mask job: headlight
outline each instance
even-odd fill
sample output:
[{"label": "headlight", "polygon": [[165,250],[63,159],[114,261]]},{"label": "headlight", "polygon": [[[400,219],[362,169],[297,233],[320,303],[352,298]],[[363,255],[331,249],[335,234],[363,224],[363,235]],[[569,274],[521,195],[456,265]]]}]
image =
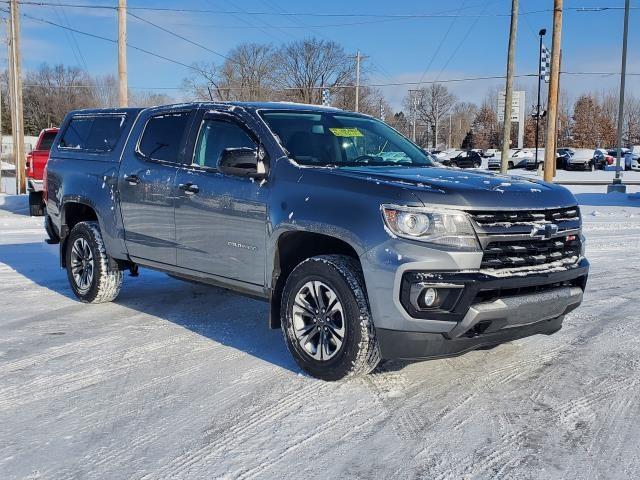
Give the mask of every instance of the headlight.
[{"label": "headlight", "polygon": [[480,248],[474,229],[468,216],[463,212],[455,210],[435,209],[416,207],[406,207],[390,205],[381,205],[385,225],[393,235],[404,238],[464,249],[479,250]]}]

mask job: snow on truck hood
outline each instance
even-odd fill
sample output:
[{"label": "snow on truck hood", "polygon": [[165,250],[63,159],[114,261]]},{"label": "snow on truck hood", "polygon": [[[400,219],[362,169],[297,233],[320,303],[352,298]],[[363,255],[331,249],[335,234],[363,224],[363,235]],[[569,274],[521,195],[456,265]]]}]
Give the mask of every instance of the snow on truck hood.
[{"label": "snow on truck hood", "polygon": [[357,178],[380,185],[384,184],[407,189],[426,205],[438,204],[473,208],[477,209],[486,208],[498,209],[525,208],[549,208],[573,205],[577,203],[572,194],[563,187],[533,179],[484,171],[428,167],[344,167],[335,169],[333,173]]}]

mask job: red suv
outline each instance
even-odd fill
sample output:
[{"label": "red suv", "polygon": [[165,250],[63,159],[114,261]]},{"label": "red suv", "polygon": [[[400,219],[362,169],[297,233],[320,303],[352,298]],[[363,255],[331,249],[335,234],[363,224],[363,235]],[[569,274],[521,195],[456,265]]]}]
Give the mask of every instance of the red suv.
[{"label": "red suv", "polygon": [[49,152],[52,144],[58,132],[58,128],[49,128],[41,131],[34,150],[27,154],[26,161],[26,167],[27,187],[29,194],[29,200],[30,214],[33,216],[42,216],[44,213],[43,190],[43,177],[45,166],[49,158]]}]

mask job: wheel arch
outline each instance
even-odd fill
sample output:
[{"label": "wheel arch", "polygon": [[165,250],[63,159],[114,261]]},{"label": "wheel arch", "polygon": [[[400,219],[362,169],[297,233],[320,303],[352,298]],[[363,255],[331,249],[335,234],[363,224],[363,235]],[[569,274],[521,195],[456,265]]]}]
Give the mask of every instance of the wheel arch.
[{"label": "wheel arch", "polygon": [[281,301],[285,283],[289,275],[298,264],[307,259],[318,255],[337,254],[352,257],[360,266],[360,261],[356,247],[344,240],[328,234],[310,231],[290,230],[282,233],[276,238],[273,259],[273,266],[271,274],[271,284],[269,327],[275,329],[280,328]]},{"label": "wheel arch", "polygon": [[82,198],[74,198],[64,202],[60,212],[60,257],[61,267],[66,269],[66,255],[65,255],[67,240],[71,231],[76,224],[85,221],[97,221],[100,227],[101,222],[96,208],[90,200]]}]

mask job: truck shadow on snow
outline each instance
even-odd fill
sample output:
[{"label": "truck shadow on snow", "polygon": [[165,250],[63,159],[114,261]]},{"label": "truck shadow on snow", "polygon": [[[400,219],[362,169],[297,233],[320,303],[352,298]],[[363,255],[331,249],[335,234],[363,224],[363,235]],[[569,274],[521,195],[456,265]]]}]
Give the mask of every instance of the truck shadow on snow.
[{"label": "truck shadow on snow", "polygon": [[[268,303],[247,298],[219,288],[185,282],[171,278],[162,273],[141,269],[139,278],[132,278],[126,275],[121,293],[113,304],[132,310],[132,317],[137,312],[164,321],[170,322],[221,344],[235,349],[295,373],[301,372],[287,350],[280,330],[271,330],[268,326]],[[6,265],[38,285],[70,299],[76,300],[69,286],[65,270],[59,269],[58,246],[39,242],[0,245],[0,263]],[[114,311],[107,308],[100,320],[106,322]],[[95,306],[85,305],[88,315],[96,315]],[[48,295],[44,294],[41,301],[46,302]],[[145,317],[145,324],[149,324],[149,319]]]},{"label": "truck shadow on snow", "polygon": [[29,212],[28,197],[25,195],[20,196],[18,195],[5,195],[1,204],[0,202],[0,210],[4,210],[17,215],[22,215],[29,216]]},{"label": "truck shadow on snow", "polygon": [[628,207],[640,207],[640,193],[620,194],[594,193],[576,193],[574,195],[584,214],[586,208],[591,207],[613,206]]}]

